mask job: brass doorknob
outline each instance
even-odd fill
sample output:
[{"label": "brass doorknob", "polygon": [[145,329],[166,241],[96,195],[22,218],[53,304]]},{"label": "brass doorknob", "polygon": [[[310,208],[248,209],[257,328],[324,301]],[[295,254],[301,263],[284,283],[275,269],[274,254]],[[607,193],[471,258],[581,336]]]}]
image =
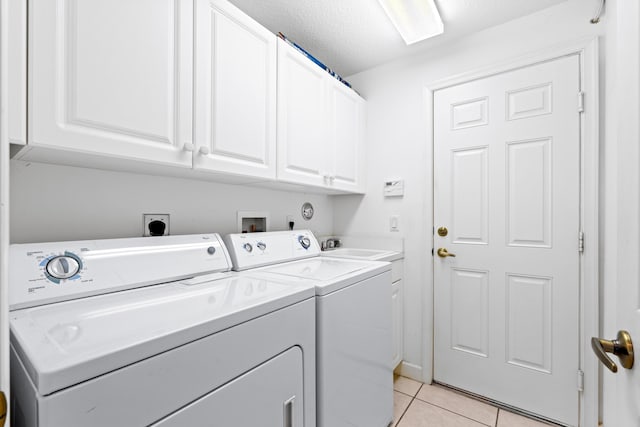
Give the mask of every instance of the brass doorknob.
[{"label": "brass doorknob", "polygon": [[617,339],[609,341],[594,337],[591,340],[592,349],[600,361],[610,370],[615,373],[616,373],[618,369],[616,364],[612,359],[608,357],[606,353],[612,353],[619,357],[621,363],[624,368],[629,369],[633,368],[634,361],[633,344],[629,333],[626,331],[620,330],[617,335]]},{"label": "brass doorknob", "polygon": [[7,409],[7,402],[5,394],[3,391],[0,391],[0,427],[4,426],[6,421]]},{"label": "brass doorknob", "polygon": [[448,252],[449,251],[445,248],[438,248],[437,252],[438,256],[443,257],[441,258],[451,257],[455,257],[456,255],[452,253]]}]

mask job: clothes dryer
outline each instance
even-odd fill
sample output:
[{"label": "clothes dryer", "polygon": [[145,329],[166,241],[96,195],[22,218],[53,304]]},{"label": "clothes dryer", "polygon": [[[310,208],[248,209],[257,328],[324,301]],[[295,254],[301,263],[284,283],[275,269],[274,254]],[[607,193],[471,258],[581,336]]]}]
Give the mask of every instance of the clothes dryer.
[{"label": "clothes dryer", "polygon": [[13,427],[160,426],[315,426],[315,312],[314,287],[229,272],[231,259],[217,234],[198,235],[12,245],[10,284],[12,419]]}]

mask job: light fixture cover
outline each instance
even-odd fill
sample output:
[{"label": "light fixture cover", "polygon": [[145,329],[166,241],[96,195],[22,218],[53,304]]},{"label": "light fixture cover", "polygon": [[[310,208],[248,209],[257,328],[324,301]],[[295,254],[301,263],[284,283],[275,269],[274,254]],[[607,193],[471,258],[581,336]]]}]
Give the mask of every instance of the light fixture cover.
[{"label": "light fixture cover", "polygon": [[444,29],[443,23],[436,6],[434,0],[378,0],[379,2],[407,45],[412,44],[443,33]]}]

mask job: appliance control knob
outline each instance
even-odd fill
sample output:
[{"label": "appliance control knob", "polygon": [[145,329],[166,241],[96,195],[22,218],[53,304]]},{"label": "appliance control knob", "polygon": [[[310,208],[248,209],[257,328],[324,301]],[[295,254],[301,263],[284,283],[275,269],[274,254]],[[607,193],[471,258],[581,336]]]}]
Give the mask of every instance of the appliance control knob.
[{"label": "appliance control knob", "polygon": [[261,250],[264,251],[266,248],[266,244],[263,242],[258,242],[256,246]]},{"label": "appliance control knob", "polygon": [[309,238],[301,235],[301,236],[298,237],[298,240],[301,245],[304,249],[307,249],[311,246],[311,242]]},{"label": "appliance control knob", "polygon": [[211,246],[207,248],[207,253],[210,255],[214,255],[216,251],[216,248],[212,246]]},{"label": "appliance control knob", "polygon": [[243,243],[243,248],[248,252],[252,252],[253,248],[253,246],[249,243],[245,243],[244,245]]},{"label": "appliance control knob", "polygon": [[77,274],[80,269],[80,265],[77,259],[70,256],[56,256],[49,261],[46,266],[46,271],[48,275],[56,279],[67,279]]}]

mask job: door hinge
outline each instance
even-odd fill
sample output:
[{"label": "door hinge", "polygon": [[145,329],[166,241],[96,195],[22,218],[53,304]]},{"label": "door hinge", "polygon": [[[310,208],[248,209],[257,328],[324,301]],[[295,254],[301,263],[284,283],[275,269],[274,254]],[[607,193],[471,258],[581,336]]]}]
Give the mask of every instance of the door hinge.
[{"label": "door hinge", "polygon": [[585,93],[581,91],[579,92],[578,93],[578,111],[579,113],[583,113],[584,111],[584,101]]},{"label": "door hinge", "polygon": [[584,252],[584,232],[579,232],[578,253],[582,253]]},{"label": "door hinge", "polygon": [[583,392],[584,390],[584,372],[580,370],[578,370],[577,373],[577,388],[579,392]]}]

